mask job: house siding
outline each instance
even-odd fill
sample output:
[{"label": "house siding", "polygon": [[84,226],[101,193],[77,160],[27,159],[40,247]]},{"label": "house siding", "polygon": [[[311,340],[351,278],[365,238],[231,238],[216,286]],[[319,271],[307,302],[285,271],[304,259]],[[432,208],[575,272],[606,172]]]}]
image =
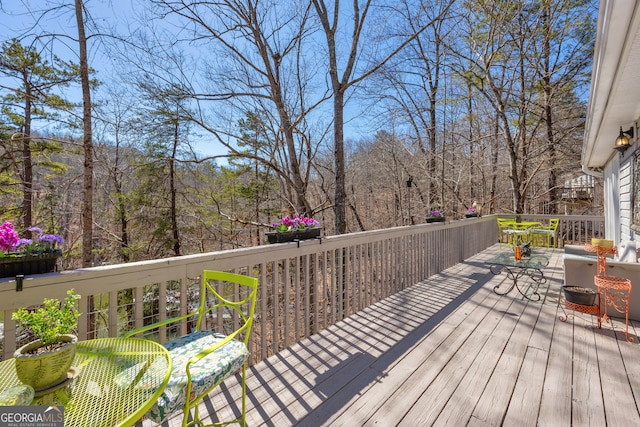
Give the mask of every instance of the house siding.
[{"label": "house siding", "polygon": [[634,153],[629,150],[621,159],[620,157],[618,176],[619,208],[619,235],[617,232],[615,237],[616,244],[625,241],[634,240],[638,240],[640,236],[632,230],[633,206],[633,163]]},{"label": "house siding", "polygon": [[603,171],[604,201],[605,229],[605,235],[607,239],[614,240],[614,244],[618,245],[620,241],[620,213],[620,200],[619,161],[615,156],[607,164]]}]

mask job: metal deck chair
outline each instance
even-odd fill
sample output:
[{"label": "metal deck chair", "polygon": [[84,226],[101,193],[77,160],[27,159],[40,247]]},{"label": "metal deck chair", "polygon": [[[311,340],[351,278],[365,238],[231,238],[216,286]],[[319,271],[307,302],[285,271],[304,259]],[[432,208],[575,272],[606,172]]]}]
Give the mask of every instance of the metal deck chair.
[{"label": "metal deck chair", "polygon": [[[236,423],[246,426],[246,367],[249,356],[248,343],[253,320],[257,295],[258,282],[256,278],[223,272],[205,270],[201,278],[200,301],[198,308],[192,313],[169,319],[130,331],[126,336],[132,336],[191,321],[196,323],[194,331],[170,341],[164,344],[172,356],[173,367],[169,382],[162,395],[146,415],[155,422],[162,423],[181,408],[183,412],[182,426],[203,425],[211,426]],[[201,419],[198,410],[198,405],[205,396],[227,378],[241,370],[242,394],[241,415],[238,419],[204,424]],[[189,416],[193,408],[193,419],[189,422]]]},{"label": "metal deck chair", "polygon": [[[534,246],[543,246],[548,248],[555,247],[556,245],[556,233],[559,223],[559,218],[550,218],[548,226],[538,226],[531,229],[532,243],[533,241]],[[552,245],[552,240],[553,241],[553,247]]]}]

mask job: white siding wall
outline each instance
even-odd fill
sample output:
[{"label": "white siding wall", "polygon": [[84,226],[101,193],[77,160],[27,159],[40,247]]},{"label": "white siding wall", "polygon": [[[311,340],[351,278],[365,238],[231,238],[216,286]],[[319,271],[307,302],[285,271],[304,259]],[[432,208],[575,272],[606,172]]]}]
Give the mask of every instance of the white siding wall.
[{"label": "white siding wall", "polygon": [[619,183],[619,161],[617,155],[612,158],[605,168],[604,173],[604,205],[605,227],[605,234],[606,238],[613,240],[616,247],[619,243],[620,237],[620,206]]},{"label": "white siding wall", "polygon": [[[619,176],[620,198],[620,241],[633,240],[633,232],[630,227],[632,223],[632,160],[633,156],[625,156],[625,158],[621,160]],[[629,155],[631,150],[627,150]]]},{"label": "white siding wall", "polygon": [[606,234],[618,245],[622,242],[631,240],[640,241],[640,236],[631,229],[633,210],[633,163],[634,153],[638,140],[633,147],[621,156],[615,154],[605,169],[605,204]]}]

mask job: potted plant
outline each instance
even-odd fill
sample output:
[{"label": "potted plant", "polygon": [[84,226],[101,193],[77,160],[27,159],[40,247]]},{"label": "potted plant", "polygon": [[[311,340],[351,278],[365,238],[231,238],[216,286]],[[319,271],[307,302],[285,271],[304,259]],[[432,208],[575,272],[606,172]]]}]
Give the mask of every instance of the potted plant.
[{"label": "potted plant", "polygon": [[444,222],[445,220],[444,214],[440,210],[437,209],[427,212],[426,219],[426,223]]},{"label": "potted plant", "polygon": [[477,217],[479,217],[480,216],[478,211],[474,206],[470,206],[465,215],[466,218]]},{"label": "potted plant", "polygon": [[284,217],[276,223],[272,224],[273,231],[266,233],[269,243],[279,243],[307,239],[316,238],[320,236],[321,227],[318,221],[304,215],[295,214],[293,217],[286,216]]},{"label": "potted plant", "polygon": [[43,305],[35,309],[21,308],[12,314],[12,319],[31,334],[35,340],[21,347],[14,354],[17,377],[24,383],[31,386],[37,392],[54,387],[64,382],[67,378],[76,350],[77,337],[73,334],[77,328],[77,320],[80,315],[77,309],[77,302],[80,298],[72,289],[67,292],[67,296],[62,302],[56,299],[44,299]]},{"label": "potted plant", "polygon": [[596,304],[596,300],[597,292],[593,289],[577,286],[562,286],[565,296],[566,300],[570,302],[578,305],[587,306],[593,306]]},{"label": "potted plant", "polygon": [[0,225],[0,277],[9,277],[21,274],[37,274],[49,272],[54,270],[57,258],[62,255],[62,251],[56,248],[56,244],[61,245],[65,242],[61,236],[50,234],[43,234],[42,229],[33,226],[28,230],[36,235],[33,239],[20,238],[11,222],[6,221]]}]

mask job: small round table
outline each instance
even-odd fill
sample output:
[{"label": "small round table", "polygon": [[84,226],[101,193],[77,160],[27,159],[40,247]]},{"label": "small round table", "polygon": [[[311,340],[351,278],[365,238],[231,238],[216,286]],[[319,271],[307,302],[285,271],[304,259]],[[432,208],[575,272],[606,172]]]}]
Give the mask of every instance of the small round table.
[{"label": "small round table", "polygon": [[[77,348],[68,382],[46,394],[36,397],[30,405],[49,407],[64,406],[64,427],[74,426],[83,427],[92,426],[132,426],[145,414],[163,392],[168,382],[172,365],[171,358],[168,352],[162,345],[149,340],[134,338],[103,338],[77,342]],[[0,392],[22,383],[16,376],[14,358],[0,362]]]}]

